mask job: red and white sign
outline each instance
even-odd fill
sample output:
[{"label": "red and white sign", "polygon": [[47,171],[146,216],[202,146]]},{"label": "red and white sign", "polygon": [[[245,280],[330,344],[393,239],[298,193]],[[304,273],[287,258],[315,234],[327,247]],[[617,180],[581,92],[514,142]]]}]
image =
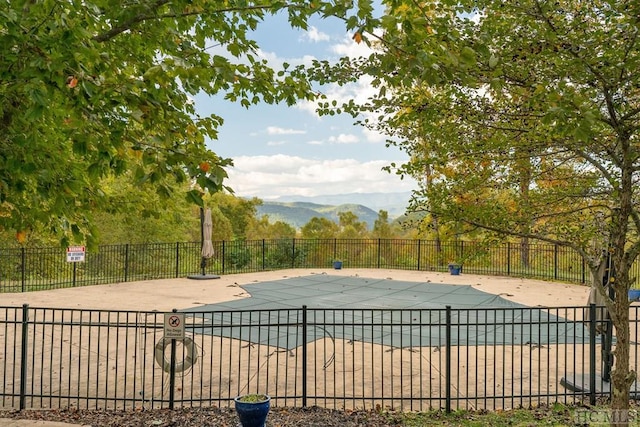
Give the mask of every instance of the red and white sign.
[{"label": "red and white sign", "polygon": [[84,262],[85,260],[85,246],[72,246],[67,248],[67,262]]}]

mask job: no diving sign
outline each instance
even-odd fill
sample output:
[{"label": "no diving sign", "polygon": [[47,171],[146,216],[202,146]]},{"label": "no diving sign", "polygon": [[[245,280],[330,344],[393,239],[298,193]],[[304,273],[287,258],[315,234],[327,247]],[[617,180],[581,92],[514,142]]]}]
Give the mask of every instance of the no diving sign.
[{"label": "no diving sign", "polygon": [[182,313],[164,313],[164,339],[185,339],[185,328],[184,324],[185,320],[185,315]]}]

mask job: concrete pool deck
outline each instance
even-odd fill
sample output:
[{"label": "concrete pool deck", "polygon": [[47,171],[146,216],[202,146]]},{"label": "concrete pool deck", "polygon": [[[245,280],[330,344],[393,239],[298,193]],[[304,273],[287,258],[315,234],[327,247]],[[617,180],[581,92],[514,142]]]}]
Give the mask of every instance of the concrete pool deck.
[{"label": "concrete pool deck", "polygon": [[237,299],[251,297],[241,286],[243,285],[315,274],[322,274],[437,283],[455,285],[469,285],[481,291],[501,296],[505,299],[530,306],[582,306],[587,304],[589,286],[509,277],[501,277],[469,274],[451,275],[447,273],[380,269],[291,269],[243,274],[222,275],[219,279],[205,280],[196,280],[185,278],[149,280],[20,293],[10,293],[0,294],[0,306],[16,306],[27,304],[33,307],[150,311],[170,311],[174,308],[180,310]]}]

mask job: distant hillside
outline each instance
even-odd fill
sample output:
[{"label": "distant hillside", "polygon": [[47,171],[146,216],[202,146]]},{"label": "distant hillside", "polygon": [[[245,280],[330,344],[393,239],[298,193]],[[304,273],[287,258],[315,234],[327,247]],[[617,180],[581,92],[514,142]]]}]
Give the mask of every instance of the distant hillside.
[{"label": "distant hillside", "polygon": [[397,192],[395,193],[357,193],[334,195],[326,195],[309,197],[299,196],[283,196],[271,201],[280,202],[307,202],[313,204],[336,206],[347,204],[355,204],[365,206],[376,212],[376,218],[378,210],[386,210],[391,218],[397,217],[404,214],[409,200],[411,196],[411,192]]},{"label": "distant hillside", "polygon": [[280,221],[287,223],[298,229],[308,223],[313,217],[326,218],[337,223],[339,223],[338,212],[352,211],[360,220],[366,223],[371,230],[378,216],[377,212],[365,206],[356,204],[343,204],[336,206],[319,204],[307,202],[278,202],[264,201],[262,205],[257,207],[257,211],[258,217],[267,216],[271,222]]}]

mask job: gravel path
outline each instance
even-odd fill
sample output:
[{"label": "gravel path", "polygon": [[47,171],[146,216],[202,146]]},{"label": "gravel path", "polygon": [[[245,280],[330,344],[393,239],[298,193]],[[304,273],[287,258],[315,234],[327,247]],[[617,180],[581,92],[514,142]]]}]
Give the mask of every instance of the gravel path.
[{"label": "gravel path", "polygon": [[[69,410],[56,410],[0,411],[0,418],[22,419],[64,422],[72,424],[95,427],[145,427],[149,426],[164,427],[239,427],[239,420],[233,408],[222,408],[211,407],[207,408],[164,409],[131,411]],[[267,427],[397,427],[403,424],[391,413],[381,413],[373,411],[342,411],[325,409],[316,407],[300,408],[272,408],[267,419]]]}]

